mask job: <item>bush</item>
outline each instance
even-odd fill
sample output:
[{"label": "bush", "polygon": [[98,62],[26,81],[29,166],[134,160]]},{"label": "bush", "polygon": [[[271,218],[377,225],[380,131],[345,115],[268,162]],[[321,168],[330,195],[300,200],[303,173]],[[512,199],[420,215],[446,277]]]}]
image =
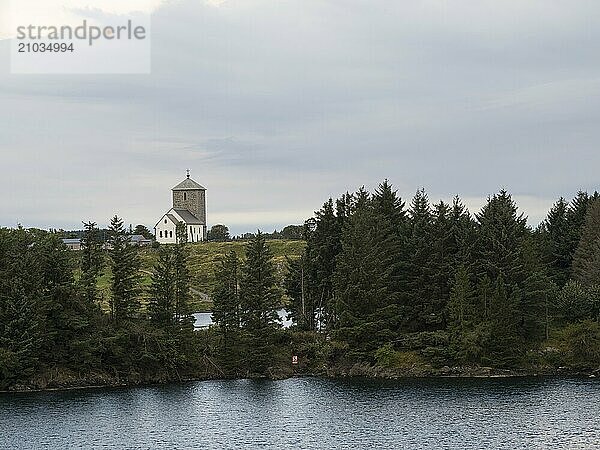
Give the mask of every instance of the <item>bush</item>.
[{"label": "bush", "polygon": [[425,363],[424,359],[417,353],[413,351],[398,351],[394,350],[391,344],[386,344],[375,351],[375,359],[378,366],[393,369],[410,369],[423,366]]},{"label": "bush", "polygon": [[582,368],[596,368],[600,366],[600,325],[596,322],[588,320],[579,323],[571,324],[564,328],[560,334],[561,348],[565,358],[565,362],[573,367]]}]

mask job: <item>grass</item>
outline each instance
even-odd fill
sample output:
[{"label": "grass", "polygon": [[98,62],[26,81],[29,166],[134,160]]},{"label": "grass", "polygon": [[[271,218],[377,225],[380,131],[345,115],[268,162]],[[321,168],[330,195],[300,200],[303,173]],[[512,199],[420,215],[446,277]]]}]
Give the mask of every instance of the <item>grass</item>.
[{"label": "grass", "polygon": [[[191,273],[192,283],[192,307],[194,311],[199,312],[211,311],[212,305],[210,296],[215,286],[215,273],[221,259],[229,252],[235,251],[240,258],[244,259],[246,242],[237,241],[233,242],[222,242],[196,243],[188,245],[189,255],[188,266]],[[305,241],[291,240],[272,240],[266,241],[273,254],[277,272],[278,281],[282,284],[286,268],[286,257],[293,259],[300,257],[306,245]],[[142,265],[140,274],[142,287],[146,295],[151,282],[151,274],[158,259],[158,250],[149,248],[139,249]],[[98,286],[104,299],[102,303],[102,308],[108,310],[108,299],[110,295],[110,269],[106,269],[98,281]]]}]

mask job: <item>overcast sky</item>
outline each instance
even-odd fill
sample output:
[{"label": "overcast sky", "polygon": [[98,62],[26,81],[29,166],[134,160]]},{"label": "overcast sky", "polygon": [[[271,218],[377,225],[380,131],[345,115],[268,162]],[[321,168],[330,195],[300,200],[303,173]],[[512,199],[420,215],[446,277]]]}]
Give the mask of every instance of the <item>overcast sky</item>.
[{"label": "overcast sky", "polygon": [[192,178],[207,187],[209,225],[224,222],[236,233],[302,222],[329,197],[389,178],[407,201],[422,186],[434,201],[460,194],[474,213],[490,195],[505,187],[512,193],[532,223],[537,223],[558,196],[572,197],[579,189],[596,190],[600,183],[600,2],[567,0],[425,0],[421,1],[327,0],[174,0],[163,2],[147,2],[152,10],[152,75],[9,75],[9,41],[0,39],[0,226],[25,226],[79,228],[82,220],[93,220],[105,225],[116,212],[128,223],[152,226],[170,206],[170,190],[191,168]]}]

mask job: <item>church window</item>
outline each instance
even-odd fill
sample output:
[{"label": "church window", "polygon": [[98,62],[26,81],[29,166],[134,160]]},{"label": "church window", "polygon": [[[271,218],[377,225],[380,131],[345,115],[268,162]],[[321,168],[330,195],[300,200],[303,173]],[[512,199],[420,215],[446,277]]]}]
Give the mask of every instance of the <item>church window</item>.
[{"label": "church window", "polygon": [[183,195],[184,201],[187,200],[187,192],[186,194],[185,191]]},{"label": "church window", "polygon": [[167,224],[167,219],[166,220],[165,218],[164,223]]},{"label": "church window", "polygon": [[171,231],[168,233],[170,234],[170,238],[174,237],[173,236],[173,232]]},{"label": "church window", "polygon": [[160,238],[164,237],[163,236],[163,231],[160,231]]}]

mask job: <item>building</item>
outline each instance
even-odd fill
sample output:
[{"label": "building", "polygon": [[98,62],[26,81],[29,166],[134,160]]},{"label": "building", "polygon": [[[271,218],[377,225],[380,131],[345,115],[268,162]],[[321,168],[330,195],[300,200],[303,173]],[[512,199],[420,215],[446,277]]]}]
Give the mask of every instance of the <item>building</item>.
[{"label": "building", "polygon": [[147,246],[151,246],[152,244],[152,240],[146,238],[142,235],[131,235],[129,238],[131,244],[134,245],[142,247]]},{"label": "building", "polygon": [[156,224],[154,228],[156,241],[162,244],[172,244],[177,243],[176,230],[177,224],[183,223],[186,229],[188,242],[198,242],[206,240],[207,229],[206,224],[206,189],[202,186],[191,179],[188,171],[187,176],[184,180],[172,189],[172,208],[164,214]]},{"label": "building", "polygon": [[81,250],[81,239],[75,238],[64,238],[66,239],[62,239],[63,244],[65,244],[70,250],[74,250],[77,251]]}]

